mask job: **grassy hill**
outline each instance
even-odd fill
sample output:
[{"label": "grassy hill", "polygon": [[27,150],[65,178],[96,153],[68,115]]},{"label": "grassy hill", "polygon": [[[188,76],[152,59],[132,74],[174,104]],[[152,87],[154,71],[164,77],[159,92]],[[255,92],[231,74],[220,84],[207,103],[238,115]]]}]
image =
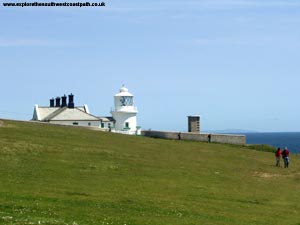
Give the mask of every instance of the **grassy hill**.
[{"label": "grassy hill", "polygon": [[51,224],[88,225],[92,224],[139,225],[213,225],[224,224],[229,225],[300,224],[300,174],[299,155],[291,155],[291,169],[275,168],[275,159],[273,153],[256,151],[247,147],[186,141],[166,140],[93,131],[79,128],[10,121],[0,121],[0,224]]}]

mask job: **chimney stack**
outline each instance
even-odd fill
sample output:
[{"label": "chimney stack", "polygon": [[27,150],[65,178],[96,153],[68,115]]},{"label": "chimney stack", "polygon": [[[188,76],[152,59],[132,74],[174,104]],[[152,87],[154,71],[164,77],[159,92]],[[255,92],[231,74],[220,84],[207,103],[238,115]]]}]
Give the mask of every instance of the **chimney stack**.
[{"label": "chimney stack", "polygon": [[196,116],[198,115],[194,116],[188,116],[188,132],[199,133],[200,133],[200,116]]},{"label": "chimney stack", "polygon": [[74,95],[71,93],[72,94],[68,95],[69,99],[68,106],[68,108],[74,108],[75,104],[74,106]]},{"label": "chimney stack", "polygon": [[53,98],[51,99],[50,100],[50,107],[54,107],[54,98]]},{"label": "chimney stack", "polygon": [[62,100],[61,107],[66,107],[67,105],[67,99],[66,95],[65,95],[61,97]]},{"label": "chimney stack", "polygon": [[56,103],[55,107],[60,107],[60,97],[56,97]]}]

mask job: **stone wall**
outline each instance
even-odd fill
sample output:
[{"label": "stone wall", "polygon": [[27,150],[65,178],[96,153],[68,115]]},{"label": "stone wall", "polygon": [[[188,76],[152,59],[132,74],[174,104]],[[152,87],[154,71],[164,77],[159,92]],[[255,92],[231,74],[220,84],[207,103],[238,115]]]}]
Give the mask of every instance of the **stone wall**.
[{"label": "stone wall", "polygon": [[[246,144],[246,136],[244,135],[218,134],[211,134],[211,142],[219,143],[223,143],[234,144],[242,145]],[[174,132],[156,131],[152,131],[148,130],[150,131],[142,131],[142,135],[147,137],[151,137],[169,139],[178,139],[178,132]],[[208,134],[201,133],[192,133],[182,132],[180,136],[182,140],[186,140],[201,141],[207,142],[208,140]]]}]

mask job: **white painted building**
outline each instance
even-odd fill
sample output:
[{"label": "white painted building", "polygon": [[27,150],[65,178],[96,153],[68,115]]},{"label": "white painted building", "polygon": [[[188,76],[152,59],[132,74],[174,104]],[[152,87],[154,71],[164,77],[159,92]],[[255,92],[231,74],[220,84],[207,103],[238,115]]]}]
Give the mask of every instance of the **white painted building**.
[{"label": "white painted building", "polygon": [[85,126],[100,127],[101,123],[101,118],[95,116],[90,113],[87,105],[81,106],[75,106],[74,101],[74,97],[71,93],[69,96],[69,102],[67,105],[67,97],[65,96],[56,98],[56,104],[54,104],[54,98],[50,99],[50,106],[48,107],[35,105],[32,119],[33,121],[48,122],[48,123],[66,125]]},{"label": "white painted building", "polygon": [[115,107],[113,111],[111,111],[112,117],[98,117],[91,114],[90,113],[87,105],[81,106],[75,106],[73,94],[69,95],[69,101],[67,104],[67,98],[66,96],[54,98],[50,99],[50,106],[48,107],[35,105],[32,120],[35,121],[46,122],[54,124],[68,125],[77,126],[87,126],[96,127],[100,129],[107,130],[114,132],[122,133],[127,134],[141,134],[141,129],[137,125],[137,121],[136,116],[138,112],[136,107],[134,106],[133,95],[129,93],[127,88],[123,86],[120,90],[121,91],[114,96],[114,103]]},{"label": "white painted building", "polygon": [[127,88],[123,86],[120,90],[114,97],[114,104],[115,108],[111,112],[112,115],[115,121],[114,128],[115,131],[118,132],[130,134],[140,134],[140,127],[137,126],[137,117],[136,117],[138,112],[136,107],[134,105],[134,96],[130,93],[129,93]]}]

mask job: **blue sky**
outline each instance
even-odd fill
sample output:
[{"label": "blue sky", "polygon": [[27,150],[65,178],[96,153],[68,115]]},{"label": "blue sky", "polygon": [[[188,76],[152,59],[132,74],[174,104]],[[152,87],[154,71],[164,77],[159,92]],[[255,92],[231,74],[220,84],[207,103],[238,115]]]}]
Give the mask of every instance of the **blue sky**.
[{"label": "blue sky", "polygon": [[34,105],[49,105],[49,98],[71,93],[75,94],[75,104],[79,105],[88,104],[92,114],[103,116],[108,115],[113,104],[113,96],[124,83],[135,96],[135,103],[139,110],[138,123],[145,129],[187,131],[187,115],[201,115],[201,130],[240,129],[262,131],[300,131],[299,104],[300,62],[300,0],[188,0],[184,1],[156,0],[148,1],[122,0],[108,0],[105,7],[93,8],[38,7],[17,8],[0,6],[0,18],[2,25],[0,32],[0,57],[1,95],[0,118],[31,119]]}]

